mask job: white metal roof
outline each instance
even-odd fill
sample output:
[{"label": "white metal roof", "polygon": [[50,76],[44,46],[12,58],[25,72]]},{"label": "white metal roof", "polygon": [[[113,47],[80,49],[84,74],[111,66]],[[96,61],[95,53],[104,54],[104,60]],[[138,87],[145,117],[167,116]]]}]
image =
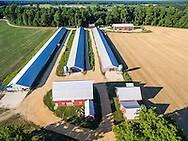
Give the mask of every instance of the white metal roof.
[{"label": "white metal roof", "polygon": [[79,37],[81,28],[77,28],[77,30],[76,30],[72,45],[68,60],[67,64],[67,68],[68,66],[70,68],[75,66],[76,56],[77,51],[78,47]]},{"label": "white metal roof", "polygon": [[134,25],[132,24],[112,24],[112,27],[134,27]]},{"label": "white metal roof", "polygon": [[120,102],[122,106],[126,108],[126,109],[133,108],[140,108],[140,106],[136,100],[132,100],[134,101],[126,101]]},{"label": "white metal roof", "polygon": [[94,119],[94,113],[95,115],[94,108],[94,104],[92,100],[86,100],[85,103],[85,117],[90,116],[92,116]]},{"label": "white metal roof", "polygon": [[100,59],[102,66],[102,71],[105,72],[109,70],[111,68],[116,68],[118,67],[113,65],[111,59],[110,61],[110,57],[106,50],[106,49],[102,40],[98,31],[96,27],[92,29],[94,37],[94,38],[96,45],[97,49]]},{"label": "white metal roof", "polygon": [[67,81],[53,82],[52,87],[52,97],[53,101],[57,101],[70,100],[76,100],[89,99],[93,99],[93,82],[95,81],[90,80],[86,81],[78,80],[74,81]]},{"label": "white metal roof", "polygon": [[[58,35],[58,33],[62,28],[61,26],[53,35],[43,46],[34,56],[23,68],[11,81],[7,86],[10,86],[17,83],[19,80],[29,68],[33,63],[39,56],[44,50],[53,39],[56,35],[57,33]],[[23,87],[25,88],[24,85]]]},{"label": "white metal roof", "polygon": [[140,106],[137,101],[129,101],[127,102],[121,102],[121,104],[125,109],[125,113],[124,114],[128,120],[132,120],[135,119],[135,118],[137,114],[137,112],[140,108]]},{"label": "white metal roof", "polygon": [[116,87],[116,93],[119,98],[120,101],[133,100],[142,100],[141,92],[140,87]]}]

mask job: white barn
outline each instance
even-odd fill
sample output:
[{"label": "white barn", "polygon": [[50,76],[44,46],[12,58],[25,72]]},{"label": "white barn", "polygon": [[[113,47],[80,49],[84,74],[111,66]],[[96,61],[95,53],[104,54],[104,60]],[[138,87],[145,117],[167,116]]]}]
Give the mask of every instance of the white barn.
[{"label": "white barn", "polygon": [[140,109],[140,105],[139,105],[138,101],[142,100],[142,97],[140,87],[136,87],[132,86],[134,87],[116,87],[116,94],[119,100],[120,104],[121,111],[122,111],[124,116],[129,120],[131,120],[135,118],[138,110]]},{"label": "white barn", "polygon": [[84,105],[85,101],[88,100],[92,100],[93,98],[93,80],[86,80],[88,81],[82,80],[76,80],[74,81],[61,81],[53,82],[52,87],[52,100],[55,104],[57,106],[80,106]]}]

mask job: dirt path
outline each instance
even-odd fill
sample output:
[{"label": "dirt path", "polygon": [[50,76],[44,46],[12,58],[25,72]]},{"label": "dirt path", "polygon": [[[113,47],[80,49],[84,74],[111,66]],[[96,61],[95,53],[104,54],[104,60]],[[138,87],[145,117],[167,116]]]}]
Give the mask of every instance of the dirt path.
[{"label": "dirt path", "polygon": [[[106,82],[106,80],[103,74],[101,73],[100,68],[97,52],[93,38],[91,38],[93,50],[95,58],[95,70],[93,71],[88,71],[86,75],[82,74],[83,73],[74,74],[69,76],[63,77],[58,77],[56,74],[56,69],[58,65],[60,59],[65,50],[66,42],[60,53],[49,76],[47,80],[43,86],[34,90],[31,94],[26,97],[22,103],[19,108],[20,113],[26,118],[24,119],[31,121],[36,124],[44,127],[48,127],[51,130],[59,131],[62,134],[69,135],[75,138],[74,131],[73,133],[69,133],[72,128],[78,128],[71,125],[70,129],[62,130],[58,129],[60,128],[55,128],[52,126],[48,126],[54,124],[55,127],[58,125],[54,123],[60,122],[61,119],[57,117],[44,105],[43,100],[44,95],[52,88],[52,82],[54,81],[67,80],[93,80],[96,82]],[[107,132],[109,133],[104,133],[101,131],[99,135],[103,137],[102,140],[107,140],[110,138],[112,141],[115,140],[114,135],[112,131]],[[86,134],[85,136],[81,134],[78,138],[83,136],[84,137],[89,134],[91,133],[89,132],[84,133]],[[61,127],[65,128],[63,123]]]},{"label": "dirt path", "polygon": [[28,28],[26,29],[31,28],[36,28],[34,29],[39,28],[41,29],[42,28],[49,28],[47,29],[51,28],[54,29],[56,27],[41,27],[27,26],[20,26],[12,24],[7,20],[5,19],[0,19],[0,21],[6,21],[9,26],[19,28]]},{"label": "dirt path", "polygon": [[[108,33],[109,37],[110,37],[122,56],[129,67],[129,68],[133,70],[129,72],[134,80],[137,80],[146,83],[146,86],[152,88],[159,88],[152,99],[149,100],[153,103],[166,113],[171,113],[172,117],[177,121],[177,123],[188,137],[188,112],[187,108],[188,104],[188,99],[187,95],[188,91],[188,68],[188,40],[184,37],[188,37],[188,30],[184,29],[167,28],[157,27],[146,27],[154,32],[150,33],[134,33],[130,34],[124,33]],[[165,105],[168,105],[166,110]]]},{"label": "dirt path", "polygon": [[1,114],[0,115],[0,122],[1,122],[8,119],[14,115],[18,113],[18,111],[16,110],[10,109],[12,110],[9,110]]}]

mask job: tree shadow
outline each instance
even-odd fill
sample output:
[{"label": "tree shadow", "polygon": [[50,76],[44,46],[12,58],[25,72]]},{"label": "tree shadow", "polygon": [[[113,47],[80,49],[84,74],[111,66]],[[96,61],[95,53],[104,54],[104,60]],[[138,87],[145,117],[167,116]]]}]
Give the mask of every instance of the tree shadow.
[{"label": "tree shadow", "polygon": [[79,141],[75,139],[67,136],[65,135],[60,134],[52,131],[47,130],[43,128],[40,129],[36,130],[35,130],[31,132],[32,137],[34,137],[38,139],[36,140],[47,141]]},{"label": "tree shadow", "polygon": [[141,68],[142,67],[139,66],[135,67],[127,69],[127,72],[133,71],[141,69]]},{"label": "tree shadow", "polygon": [[188,107],[185,107],[185,108],[177,110],[171,113],[169,113],[164,116],[169,117],[174,121],[175,121],[179,129],[181,129],[181,132],[182,130],[184,134],[182,135],[186,138],[182,140],[186,140],[187,141],[188,139]]}]

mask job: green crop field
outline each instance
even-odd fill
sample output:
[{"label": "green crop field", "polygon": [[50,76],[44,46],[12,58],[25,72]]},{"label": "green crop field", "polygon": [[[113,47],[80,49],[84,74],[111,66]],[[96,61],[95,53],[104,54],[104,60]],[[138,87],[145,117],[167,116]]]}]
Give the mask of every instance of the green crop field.
[{"label": "green crop field", "polygon": [[55,27],[54,29],[50,28],[28,28],[12,27],[8,25],[5,21],[0,21],[0,81],[3,81],[6,85],[17,73],[34,55],[53,34],[55,31]]}]

